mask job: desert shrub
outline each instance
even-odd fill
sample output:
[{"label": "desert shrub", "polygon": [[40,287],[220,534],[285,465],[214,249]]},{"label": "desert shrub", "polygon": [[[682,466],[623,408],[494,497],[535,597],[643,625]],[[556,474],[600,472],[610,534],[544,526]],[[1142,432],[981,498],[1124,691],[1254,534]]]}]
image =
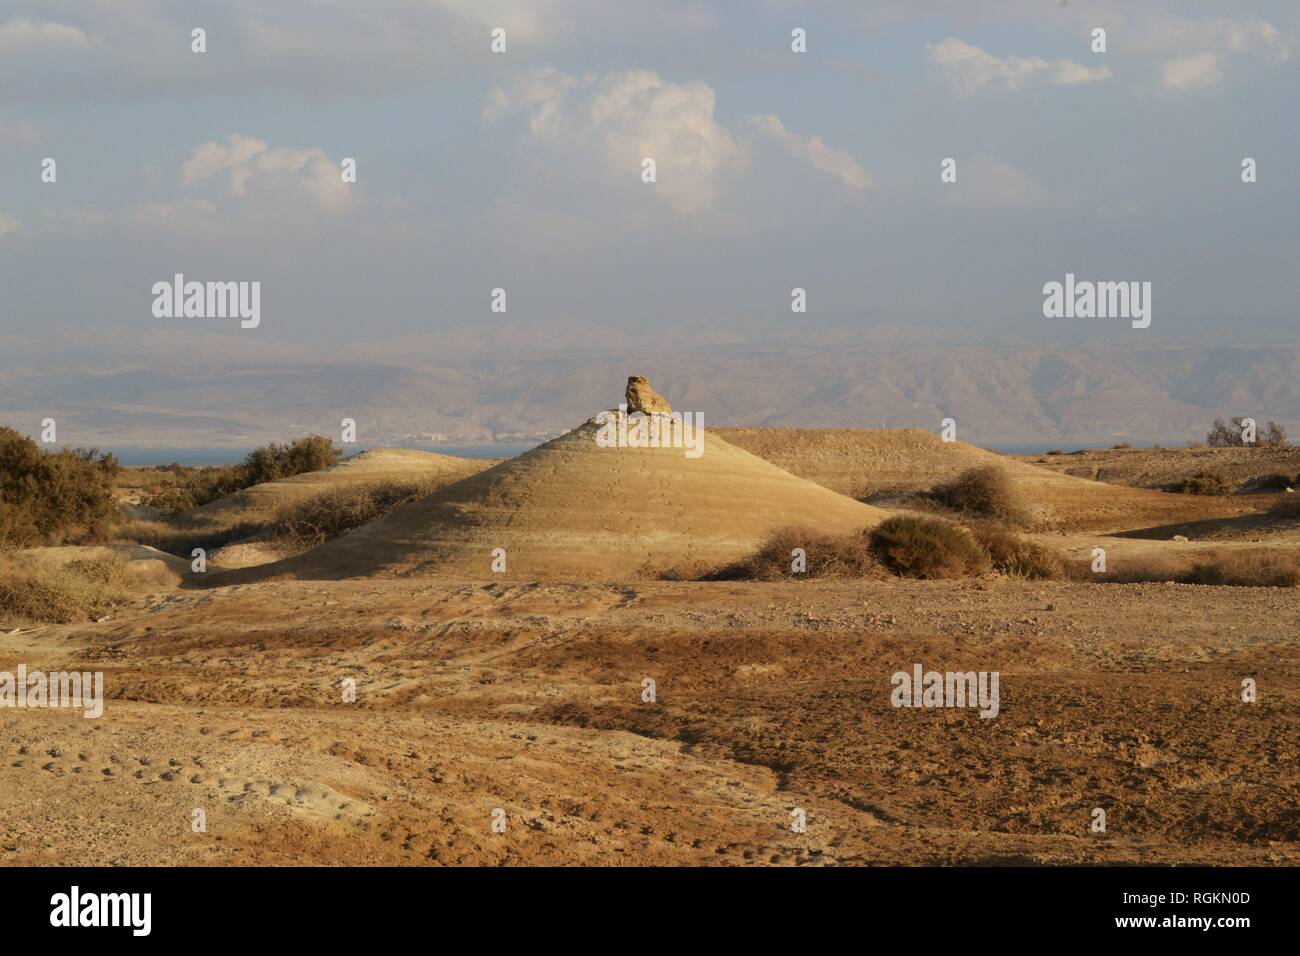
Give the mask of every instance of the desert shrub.
[{"label": "desert shrub", "polygon": [[240,478],[244,487],[281,479],[331,466],[339,461],[342,453],[333,447],[332,441],[328,436],[314,435],[298,439],[287,445],[272,443],[252,450],[240,466]]},{"label": "desert shrub", "polygon": [[1182,578],[1184,583],[1214,585],[1277,587],[1294,587],[1300,584],[1300,559],[1295,555],[1260,549],[1256,550],[1245,550],[1219,556],[1210,561],[1198,563]]},{"label": "desert shrub", "polygon": [[962,473],[954,482],[934,489],[930,495],[945,506],[962,514],[986,518],[993,518],[1012,523],[1022,523],[1025,519],[1024,509],[1018,501],[1009,477],[1002,469],[993,464],[970,469]]},{"label": "desert shrub", "polygon": [[153,488],[141,498],[141,503],[147,506],[175,511],[188,510],[248,487],[239,466],[222,466],[198,469],[175,484],[166,484]]},{"label": "desert shrub", "polygon": [[112,494],[112,482],[121,467],[111,454],[100,455],[97,449],[64,449],[58,452],[44,451],[31,439],[10,428],[0,427],[0,545],[23,547],[32,545],[101,540],[120,515]]},{"label": "desert shrub", "polygon": [[63,569],[64,573],[89,583],[111,588],[123,588],[128,580],[128,562],[120,555],[116,553],[93,558],[75,559],[67,563]]},{"label": "desert shrub", "polygon": [[[791,527],[776,532],[752,555],[705,575],[705,580],[770,580],[812,578],[859,578],[884,575],[883,569],[872,552],[869,537],[864,533],[841,535],[828,535],[805,528]],[[802,548],[806,556],[806,570],[802,573],[792,572],[793,550]]]},{"label": "desert shrub", "polygon": [[1127,441],[1126,441],[1112,445],[1112,450],[1124,450],[1131,449],[1132,447],[1131,443]]},{"label": "desert shrub", "polygon": [[177,511],[189,510],[252,486],[330,467],[341,459],[342,452],[334,448],[328,436],[312,435],[295,440],[289,444],[272,443],[252,450],[239,465],[200,469],[179,484],[166,487],[144,498],[142,504]]},{"label": "desert shrub", "polygon": [[1206,441],[1210,447],[1279,447],[1287,445],[1287,436],[1284,427],[1270,420],[1263,429],[1257,429],[1256,442],[1251,446],[1242,440],[1244,416],[1234,416],[1231,420],[1231,425],[1226,425],[1221,419],[1217,419],[1207,434]]},{"label": "desert shrub", "polygon": [[125,599],[124,586],[127,580],[127,563],[120,555],[114,554],[98,558],[75,560],[61,567],[28,560],[19,561],[11,556],[0,561],[0,622],[75,623],[92,619]]},{"label": "desert shrub", "polygon": [[1254,477],[1246,484],[1251,490],[1266,491],[1283,491],[1288,487],[1292,487],[1292,480],[1290,476],[1278,473]]},{"label": "desert shrub", "polygon": [[1200,495],[1226,495],[1231,494],[1232,490],[1231,484],[1222,473],[1206,471],[1201,471],[1196,474],[1183,480],[1177,489],[1182,493]]},{"label": "desert shrub", "polygon": [[311,547],[375,520],[395,509],[425,496],[435,490],[437,483],[432,481],[393,481],[371,483],[327,492],[292,506],[275,521],[268,532],[268,536],[291,548]]},{"label": "desert shrub", "polygon": [[1063,561],[1055,552],[1029,541],[1007,529],[993,526],[983,526],[973,529],[975,539],[988,555],[994,569],[1008,575],[1033,579],[1059,579],[1063,573]]},{"label": "desert shrub", "polygon": [[989,568],[989,557],[964,528],[943,520],[916,516],[896,516],[888,519],[874,529],[870,536],[871,548],[878,558],[890,569],[901,575],[923,578],[948,578],[980,573]]}]

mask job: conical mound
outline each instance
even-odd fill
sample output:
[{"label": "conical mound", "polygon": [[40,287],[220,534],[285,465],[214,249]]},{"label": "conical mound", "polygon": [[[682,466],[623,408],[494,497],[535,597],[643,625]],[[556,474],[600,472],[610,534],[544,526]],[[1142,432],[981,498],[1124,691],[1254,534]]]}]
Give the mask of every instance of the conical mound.
[{"label": "conical mound", "polygon": [[[554,580],[612,580],[696,573],[752,554],[776,529],[802,525],[825,533],[852,532],[878,524],[887,514],[793,475],[708,433],[701,456],[689,459],[682,448],[607,448],[596,443],[597,426],[590,422],[527,453],[450,486],[303,555],[259,569],[266,576],[290,575],[307,579],[371,576],[442,576],[475,579]],[[494,549],[505,550],[505,572],[493,571]]]}]

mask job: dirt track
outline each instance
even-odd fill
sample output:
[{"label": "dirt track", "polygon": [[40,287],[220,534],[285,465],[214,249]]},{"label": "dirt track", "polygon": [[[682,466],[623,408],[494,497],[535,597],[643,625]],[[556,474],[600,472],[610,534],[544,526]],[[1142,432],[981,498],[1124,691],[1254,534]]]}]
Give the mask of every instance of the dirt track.
[{"label": "dirt track", "polygon": [[[0,772],[0,861],[15,863],[640,863],[747,864],[1029,862],[1299,863],[1300,593],[1290,590],[1152,585],[1038,584],[997,579],[959,582],[571,585],[387,581],[287,582],[156,595],[102,624],[42,627],[0,637],[0,668],[69,666],[104,671],[110,700],[98,721],[65,711],[5,710]],[[985,721],[969,710],[894,709],[889,675],[918,663],[940,670],[999,670],[1002,713]],[[1108,833],[1089,832],[1093,807],[1107,810]],[[1258,680],[1259,702],[1240,702],[1241,680]],[[341,702],[341,678],[357,680],[357,703]],[[806,834],[789,830],[793,807],[808,813]],[[191,833],[192,809],[205,809],[207,832]],[[657,702],[641,702],[643,678],[657,681]],[[491,832],[494,808],[507,811],[507,832]]]}]

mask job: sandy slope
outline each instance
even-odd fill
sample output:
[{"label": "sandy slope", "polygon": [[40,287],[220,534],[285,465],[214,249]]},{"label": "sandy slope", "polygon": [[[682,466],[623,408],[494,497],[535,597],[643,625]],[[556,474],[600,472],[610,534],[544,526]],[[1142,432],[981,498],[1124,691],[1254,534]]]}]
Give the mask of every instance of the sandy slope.
[{"label": "sandy slope", "polygon": [[721,437],[800,476],[847,495],[861,498],[930,489],[973,467],[995,464],[1007,472],[1021,499],[1042,523],[1068,530],[1117,530],[1253,513],[1252,503],[1236,499],[1187,496],[1112,485],[1058,473],[960,442],[944,443],[938,436],[919,429],[803,429],[740,428],[716,430]]},{"label": "sandy slope", "polygon": [[751,553],[777,528],[798,524],[829,531],[856,531],[883,521],[885,513],[797,477],[708,433],[703,455],[691,460],[682,449],[603,449],[595,443],[596,426],[588,423],[527,453],[453,485],[298,557],[232,577],[213,577],[213,583],[253,580],[266,575],[331,578],[389,575],[483,577],[489,574],[495,548],[505,549],[507,565],[501,580],[607,580],[640,578],[708,569]]},{"label": "sandy slope", "polygon": [[285,508],[322,492],[368,482],[444,476],[453,481],[490,467],[494,462],[489,460],[469,459],[416,450],[383,448],[365,451],[329,468],[257,485],[194,509],[177,518],[177,524],[206,530],[269,520]]}]

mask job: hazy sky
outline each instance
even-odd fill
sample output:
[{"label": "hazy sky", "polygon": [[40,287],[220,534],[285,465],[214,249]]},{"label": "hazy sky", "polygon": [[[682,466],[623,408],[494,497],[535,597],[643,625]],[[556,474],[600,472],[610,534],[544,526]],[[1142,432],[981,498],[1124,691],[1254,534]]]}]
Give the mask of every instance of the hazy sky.
[{"label": "hazy sky", "polygon": [[[1205,331],[1294,337],[1297,312],[1300,5],[1290,0],[1230,4],[1066,0],[692,3],[669,0],[346,0],[5,2],[0,11],[0,337],[46,337],[55,344],[111,329],[219,332],[291,343],[376,343],[422,333],[502,325],[489,310],[491,288],[507,289],[509,324],[526,328],[560,322],[644,330],[649,348],[661,326],[724,328],[761,342],[774,323],[829,323],[867,336],[879,324],[935,323],[978,334],[1070,338],[1079,327],[1042,317],[1042,284],[1065,277],[1152,282],[1152,329],[1094,322],[1088,333],[1118,340],[1146,334],[1186,342]],[[150,286],[179,272],[194,280],[260,280],[262,327],[242,332],[232,319],[155,319]],[[807,288],[809,316],[789,313],[793,286]],[[342,158],[357,159],[357,184],[339,181]],[[1258,183],[1241,183],[1242,157],[1258,161]],[[939,182],[944,157],[957,159],[957,183]],[[658,182],[641,182],[642,157],[656,158]],[[192,28],[206,29],[207,53],[190,52]],[[57,160],[57,183],[41,183],[42,158]],[[492,28],[506,29],[507,52],[490,52]],[[792,29],[807,30],[807,53],[791,52]],[[1090,50],[1093,28],[1107,30],[1107,53]]]}]

